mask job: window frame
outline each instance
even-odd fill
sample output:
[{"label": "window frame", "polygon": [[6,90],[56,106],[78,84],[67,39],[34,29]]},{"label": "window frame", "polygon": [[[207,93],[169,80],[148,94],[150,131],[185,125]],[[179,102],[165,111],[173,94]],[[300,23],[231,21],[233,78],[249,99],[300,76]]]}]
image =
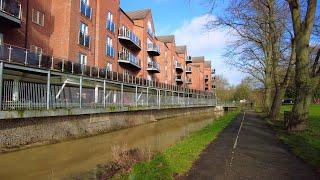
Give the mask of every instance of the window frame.
[{"label": "window frame", "polygon": [[[32,8],[32,17],[31,15],[32,22],[40,26],[44,27],[45,23],[44,20],[45,22],[45,13],[36,9]],[[42,18],[39,16],[42,15]],[[42,20],[42,24],[41,22]]]}]

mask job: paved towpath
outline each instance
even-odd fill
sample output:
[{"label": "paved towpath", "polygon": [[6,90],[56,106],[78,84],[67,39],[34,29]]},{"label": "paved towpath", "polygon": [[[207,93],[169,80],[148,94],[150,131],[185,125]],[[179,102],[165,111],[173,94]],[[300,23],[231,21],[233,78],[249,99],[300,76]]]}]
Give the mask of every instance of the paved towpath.
[{"label": "paved towpath", "polygon": [[195,163],[185,179],[229,179],[277,179],[282,180],[289,179],[306,180],[320,179],[319,175],[309,166],[290,152],[288,150],[286,146],[278,140],[274,132],[269,128],[264,120],[256,113],[247,111],[238,116],[220,135],[215,141],[208,145],[208,146],[201,156],[199,160]]}]

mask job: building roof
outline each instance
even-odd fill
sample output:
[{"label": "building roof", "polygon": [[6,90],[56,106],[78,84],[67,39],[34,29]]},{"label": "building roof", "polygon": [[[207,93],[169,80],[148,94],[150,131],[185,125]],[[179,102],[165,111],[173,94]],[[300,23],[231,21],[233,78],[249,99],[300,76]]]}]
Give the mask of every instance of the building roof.
[{"label": "building roof", "polygon": [[192,63],[200,63],[204,62],[205,57],[204,56],[200,56],[198,57],[192,57]]},{"label": "building roof", "polygon": [[205,61],[205,68],[210,68],[211,70],[211,61]]},{"label": "building roof", "polygon": [[164,36],[157,36],[156,38],[160,41],[164,43],[174,43],[175,39],[175,36],[173,35],[166,35]]},{"label": "building roof", "polygon": [[126,12],[126,13],[132,20],[136,20],[143,19],[147,16],[150,11],[151,13],[151,9],[142,9],[144,10],[139,10]]},{"label": "building roof", "polygon": [[184,45],[185,46],[176,46],[176,52],[179,54],[185,54],[187,49],[188,48]]}]

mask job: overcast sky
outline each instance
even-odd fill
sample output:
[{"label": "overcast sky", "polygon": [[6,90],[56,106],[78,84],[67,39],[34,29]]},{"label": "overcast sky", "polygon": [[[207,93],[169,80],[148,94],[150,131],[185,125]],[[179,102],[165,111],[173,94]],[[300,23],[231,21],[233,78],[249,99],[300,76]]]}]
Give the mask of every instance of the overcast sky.
[{"label": "overcast sky", "polygon": [[207,31],[204,26],[209,20],[215,18],[216,13],[224,13],[217,10],[210,14],[207,14],[209,7],[205,5],[203,0],[195,0],[190,3],[186,0],[121,0],[121,7],[126,11],[151,8],[154,20],[156,33],[158,35],[165,35],[174,34],[176,37],[176,45],[187,45],[189,55],[194,56],[205,56],[207,60],[211,60],[213,66],[216,70],[216,74],[222,75],[228,79],[231,84],[235,85],[241,82],[241,79],[246,76],[246,75],[238,71],[234,68],[226,65],[223,55],[225,51],[227,44],[231,41],[231,37],[229,36],[227,31],[219,30]]}]

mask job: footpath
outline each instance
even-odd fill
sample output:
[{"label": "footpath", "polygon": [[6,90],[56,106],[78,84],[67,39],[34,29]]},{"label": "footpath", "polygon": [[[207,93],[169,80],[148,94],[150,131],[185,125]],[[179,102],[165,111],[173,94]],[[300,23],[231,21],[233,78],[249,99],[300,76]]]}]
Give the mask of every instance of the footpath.
[{"label": "footpath", "polygon": [[186,177],[182,178],[191,180],[198,179],[229,179],[275,179],[306,180],[320,179],[320,177],[314,169],[290,152],[287,146],[277,139],[276,135],[267,125],[265,120],[258,114],[254,112],[247,111],[239,115],[219,136],[215,141],[208,145],[197,162],[193,166]]}]

